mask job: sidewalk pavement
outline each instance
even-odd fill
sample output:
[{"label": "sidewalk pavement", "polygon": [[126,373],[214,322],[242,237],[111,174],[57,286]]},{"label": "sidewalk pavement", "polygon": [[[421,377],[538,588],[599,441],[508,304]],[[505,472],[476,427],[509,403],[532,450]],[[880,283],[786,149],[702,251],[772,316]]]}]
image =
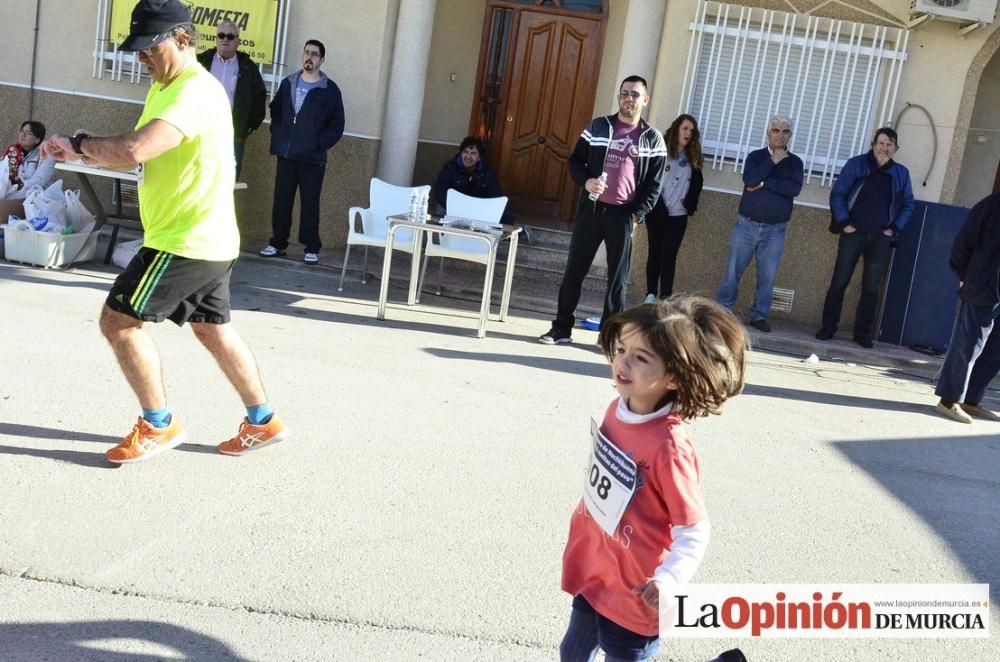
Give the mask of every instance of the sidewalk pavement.
[{"label": "sidewalk pavement", "polygon": [[[921,353],[904,346],[878,342],[873,349],[863,348],[852,341],[849,332],[840,331],[831,341],[820,341],[814,337],[816,329],[792,320],[772,319],[773,331],[765,334],[746,325],[754,348],[800,357],[807,357],[814,354],[821,360],[894,368],[932,378],[943,363],[943,355],[934,356]],[[511,310],[534,313],[551,318],[556,312],[555,289],[550,282],[534,283],[515,278],[512,288]],[[446,299],[478,303],[483,283],[483,270],[478,264],[472,269],[455,266],[457,261],[447,260],[445,264],[444,293]],[[293,254],[283,258],[272,258],[282,265],[313,270],[338,280],[343,259],[343,249],[334,249],[323,254],[321,264],[307,267]],[[391,283],[398,287],[405,287],[409,274],[410,254],[395,252],[391,272]],[[368,264],[368,280],[376,298],[381,266],[380,254],[377,250]],[[347,274],[347,282],[360,280],[361,258],[360,251],[354,251]],[[494,282],[493,311],[497,309],[502,289],[503,268],[499,264]],[[578,317],[599,316],[601,311],[582,305],[578,310]],[[436,281],[436,269],[429,268],[428,282],[424,292],[433,292]],[[538,336],[548,329],[544,321],[539,327]],[[245,254],[243,259],[258,259],[255,254]]]}]

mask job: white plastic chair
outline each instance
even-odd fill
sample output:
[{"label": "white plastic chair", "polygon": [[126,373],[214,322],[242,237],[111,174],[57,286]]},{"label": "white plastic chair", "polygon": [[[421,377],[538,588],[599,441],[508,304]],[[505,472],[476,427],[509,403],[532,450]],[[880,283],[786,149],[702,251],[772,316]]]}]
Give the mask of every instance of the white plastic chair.
[{"label": "white plastic chair", "polygon": [[[486,265],[489,261],[489,249],[485,242],[476,239],[451,235],[440,235],[440,243],[436,244],[428,241],[424,249],[425,256],[418,291],[422,291],[428,260],[432,257],[440,257],[437,294],[441,295],[441,287],[444,258],[460,259]],[[507,196],[492,198],[478,198],[466,195],[454,189],[449,189],[447,195],[447,215],[490,223],[499,223],[507,204]]]},{"label": "white plastic chair", "polygon": [[[349,224],[345,254],[338,290],[342,291],[351,245],[363,245],[365,249],[362,277],[362,284],[367,283],[367,258],[368,248],[372,246],[380,248],[385,247],[389,223],[386,217],[396,214],[404,214],[408,212],[412,193],[416,191],[429,194],[431,186],[411,187],[402,187],[393,185],[373,177],[370,183],[370,208],[351,207],[349,211]],[[414,253],[415,237],[412,229],[401,228],[394,233],[393,249]],[[360,233],[356,228],[356,217],[360,217],[361,225]]]}]

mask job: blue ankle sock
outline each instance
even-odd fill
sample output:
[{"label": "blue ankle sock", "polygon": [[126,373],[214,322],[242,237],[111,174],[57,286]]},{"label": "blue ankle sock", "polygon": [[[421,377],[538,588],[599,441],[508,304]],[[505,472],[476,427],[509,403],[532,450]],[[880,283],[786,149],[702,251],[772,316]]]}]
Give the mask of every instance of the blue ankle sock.
[{"label": "blue ankle sock", "polygon": [[266,425],[270,420],[273,415],[273,411],[269,403],[266,402],[262,404],[249,407],[246,408],[248,421],[253,425]]},{"label": "blue ankle sock", "polygon": [[164,408],[160,409],[142,409],[142,417],[155,428],[163,429],[169,426],[171,419],[169,408]]}]

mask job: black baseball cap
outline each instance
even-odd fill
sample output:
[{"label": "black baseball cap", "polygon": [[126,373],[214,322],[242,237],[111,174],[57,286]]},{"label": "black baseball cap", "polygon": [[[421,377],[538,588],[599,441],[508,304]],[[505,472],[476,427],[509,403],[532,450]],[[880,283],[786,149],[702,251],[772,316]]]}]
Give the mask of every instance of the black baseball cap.
[{"label": "black baseball cap", "polygon": [[172,28],[191,22],[190,8],[179,0],[140,0],[132,11],[129,34],[118,49],[122,51],[137,51],[149,48],[170,37]]}]

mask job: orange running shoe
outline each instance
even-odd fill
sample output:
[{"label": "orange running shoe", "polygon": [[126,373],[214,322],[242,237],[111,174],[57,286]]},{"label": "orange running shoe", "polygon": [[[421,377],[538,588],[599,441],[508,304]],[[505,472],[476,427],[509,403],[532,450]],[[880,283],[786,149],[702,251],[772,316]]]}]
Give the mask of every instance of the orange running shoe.
[{"label": "orange running shoe", "polygon": [[248,419],[244,418],[235,437],[218,445],[217,448],[219,452],[229,455],[242,455],[254,450],[279,442],[287,438],[289,431],[281,420],[276,416],[272,416],[271,420],[266,425],[252,425]]},{"label": "orange running shoe", "polygon": [[165,428],[156,428],[140,416],[131,433],[124,438],[121,443],[106,452],[106,458],[110,461],[118,464],[139,462],[149,459],[186,441],[187,435],[179,423],[177,418],[173,416],[169,426]]}]

